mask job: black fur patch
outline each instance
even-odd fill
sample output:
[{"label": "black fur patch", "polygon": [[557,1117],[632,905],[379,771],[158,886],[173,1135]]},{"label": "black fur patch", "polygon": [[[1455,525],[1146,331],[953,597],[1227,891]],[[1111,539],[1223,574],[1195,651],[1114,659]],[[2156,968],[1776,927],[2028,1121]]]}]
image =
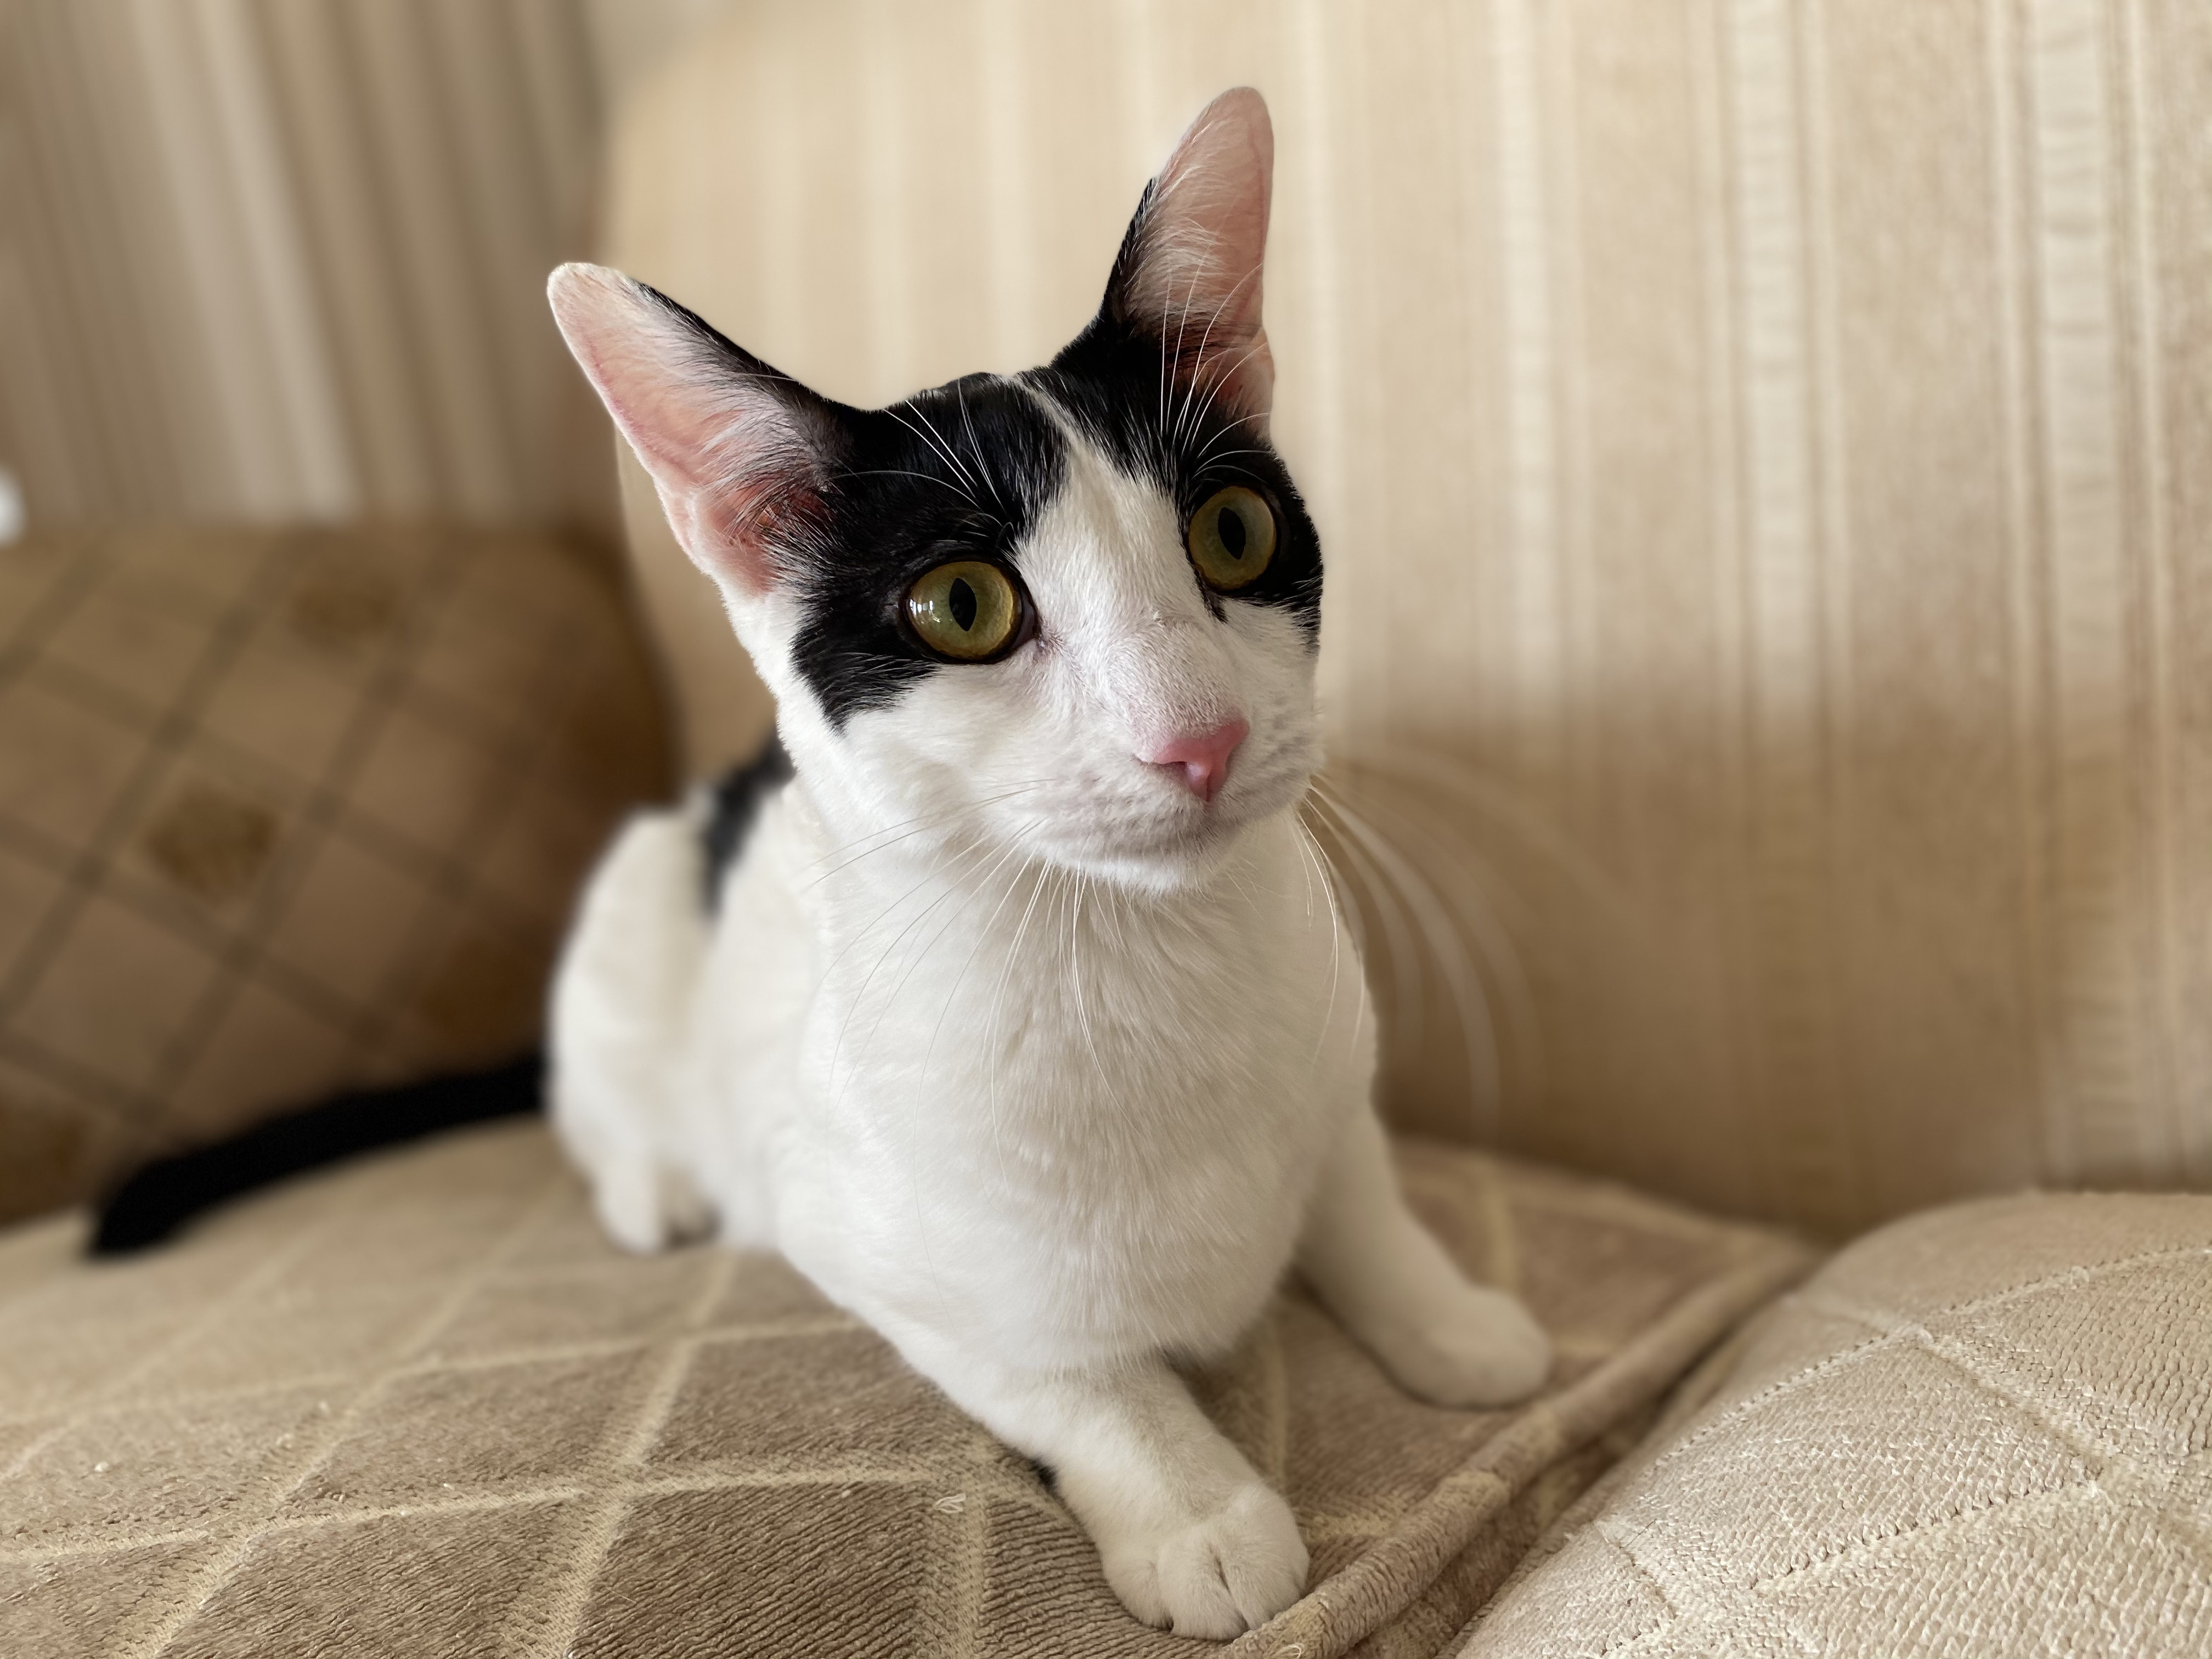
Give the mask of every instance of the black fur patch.
[{"label": "black fur patch", "polygon": [[702,830],[703,902],[708,915],[716,914],[724,874],[741,852],[763,801],[794,775],[792,762],[778,739],[772,734],[759,756],[734,767],[712,787],[710,812]]},{"label": "black fur patch", "polygon": [[838,410],[844,437],[826,489],[824,550],[803,576],[809,615],[793,642],[793,660],[836,726],[856,711],[886,707],[907,684],[932,672],[951,672],[911,639],[902,617],[904,596],[913,580],[932,567],[952,559],[981,558],[1018,570],[1018,546],[1059,488],[1065,465],[1062,434],[1027,391],[994,376],[975,374],[878,411]]}]

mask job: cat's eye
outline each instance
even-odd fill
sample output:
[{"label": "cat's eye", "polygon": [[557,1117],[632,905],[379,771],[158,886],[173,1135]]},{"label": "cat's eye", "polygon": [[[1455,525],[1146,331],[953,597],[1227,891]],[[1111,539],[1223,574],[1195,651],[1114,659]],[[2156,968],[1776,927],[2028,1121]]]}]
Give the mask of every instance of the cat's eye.
[{"label": "cat's eye", "polygon": [[906,600],[908,619],[915,635],[927,649],[957,662],[982,662],[1001,655],[1018,641],[1023,623],[1023,599],[1012,579],[1000,566],[978,560],[959,560],[937,566],[919,577],[908,589]]},{"label": "cat's eye", "polygon": [[1202,580],[1217,592],[1233,592],[1251,584],[1267,568],[1276,545],[1276,527],[1273,514],[1265,501],[1252,489],[1231,485],[1211,495],[1191,519],[1186,538],[1189,554]]}]

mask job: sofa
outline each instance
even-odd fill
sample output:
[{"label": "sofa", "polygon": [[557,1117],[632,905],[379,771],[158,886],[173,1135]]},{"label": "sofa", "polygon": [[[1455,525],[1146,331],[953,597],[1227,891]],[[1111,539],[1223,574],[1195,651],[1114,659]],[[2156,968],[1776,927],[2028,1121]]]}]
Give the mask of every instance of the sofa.
[{"label": "sofa", "polygon": [[[1268,294],[1282,447],[1324,537],[1328,787],[1315,804],[1383,1017],[1382,1096],[1413,1201],[1474,1275],[1517,1290],[1556,1337],[1559,1370],[1525,1407],[1455,1413],[1405,1399],[1292,1281],[1230,1358],[1192,1376],[1203,1406],[1291,1500],[1314,1555],[1306,1596],[1225,1650],[1238,1655],[2187,1654],[2212,1642],[2212,564],[2211,17],[2166,0],[1842,8],[1705,0],[900,8],[828,1],[738,5],[615,112],[599,251],[822,390],[857,403],[1044,356],[1088,312],[1140,182],[1192,109],[1230,83],[1267,93],[1280,144]],[[136,1257],[88,1260],[88,1200],[136,1162],[328,1092],[510,1059],[536,1041],[544,971],[582,869],[622,811],[750,751],[773,714],[632,469],[622,556],[552,535],[418,526],[46,534],[0,551],[0,1655],[1164,1655],[1205,1650],[1129,1620],[1051,1488],[775,1259],[696,1247],[641,1260],[613,1250],[539,1123],[484,1126],[281,1184]]]}]

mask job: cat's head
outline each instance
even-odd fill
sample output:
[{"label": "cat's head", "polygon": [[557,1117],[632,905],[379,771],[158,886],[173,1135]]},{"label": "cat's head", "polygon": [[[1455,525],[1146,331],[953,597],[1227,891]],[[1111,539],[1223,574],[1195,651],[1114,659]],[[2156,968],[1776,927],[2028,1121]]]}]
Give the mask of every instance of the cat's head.
[{"label": "cat's head", "polygon": [[1048,366],[1010,377],[975,374],[875,411],[839,405],[752,357],[679,305],[615,271],[571,264],[553,274],[551,302],[568,343],[653,478],[679,543],[721,591],[735,628],[778,700],[780,729],[811,789],[841,827],[978,842],[1113,880],[1169,890],[1212,866],[1243,829],[1297,802],[1319,757],[1313,682],[1322,575],[1316,532],[1267,435],[1273,376],[1260,304],[1273,143],[1260,94],[1239,88],[1204,110],[1143,195],[1094,320]]}]

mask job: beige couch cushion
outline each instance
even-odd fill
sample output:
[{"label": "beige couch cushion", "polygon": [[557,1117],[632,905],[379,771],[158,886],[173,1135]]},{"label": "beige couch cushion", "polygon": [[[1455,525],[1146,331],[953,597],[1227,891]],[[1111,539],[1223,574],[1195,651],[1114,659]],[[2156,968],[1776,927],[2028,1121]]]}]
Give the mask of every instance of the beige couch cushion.
[{"label": "beige couch cushion", "polygon": [[1461,1659],[1547,1659],[1615,1651],[1649,1659],[1867,1652],[1894,1656],[2097,1655],[2110,1659],[2212,1652],[2212,1197],[2024,1197],[1951,1208],[1894,1225],[1852,1247],[1755,1326],[1705,1401],[1676,1433],[1659,1435],[1560,1529],[1556,1548],[1474,1626]]},{"label": "beige couch cushion", "polygon": [[[1434,794],[1453,834],[1411,854],[1431,876],[1456,877],[1474,842],[1500,915],[1468,948],[1500,1011],[1498,1087],[1449,1020],[1396,1019],[1391,1105],[1403,1121],[1842,1237],[1934,1202],[2031,1185],[2212,1185],[2212,7],[2197,0],[1722,6],[1707,0],[1394,0],[1390,3],[753,0],[617,117],[604,251],[785,368],[846,399],[880,400],[974,369],[1024,368],[1068,338],[1096,305],[1124,219],[1182,124],[1224,86],[1255,83],[1274,110],[1279,169],[1266,291],[1283,445],[1328,548],[1322,674],[1333,756],[1354,763],[1407,743],[1474,787]],[[691,755],[704,765],[751,740],[764,705],[645,493],[632,520],[641,568],[687,692]]]},{"label": "beige couch cushion", "polygon": [[357,528],[345,531],[145,530],[37,538],[0,550],[0,1220],[84,1194],[135,1158],[336,1089],[504,1057],[534,1040],[547,960],[565,924],[574,884],[619,812],[666,776],[658,702],[616,582],[578,549],[548,535]]},{"label": "beige couch cushion", "polygon": [[[612,1252],[541,1127],[478,1130],[287,1188],[211,1219],[175,1247],[119,1266],[75,1260],[81,1222],[60,1218],[0,1239],[0,1654],[255,1659],[275,1654],[590,1656],[910,1655],[1186,1656],[1206,1650],[1133,1624],[1111,1597],[1090,1545],[1038,1480],[775,1259],[698,1249],[645,1261]],[[1314,1592],[1238,1650],[1287,1656],[1435,1652],[1541,1530],[1641,1430],[1660,1391],[1718,1334],[1802,1268],[1787,1243],[1580,1179],[1461,1152],[1412,1149],[1404,1167],[1418,1205],[1472,1267],[1522,1289],[1560,1340],[1561,1374],[1540,1405],[1507,1413],[1455,1413],[1412,1403],[1303,1296],[1286,1293],[1234,1358],[1199,1379],[1207,1408],[1294,1501],[1314,1553]]]}]

